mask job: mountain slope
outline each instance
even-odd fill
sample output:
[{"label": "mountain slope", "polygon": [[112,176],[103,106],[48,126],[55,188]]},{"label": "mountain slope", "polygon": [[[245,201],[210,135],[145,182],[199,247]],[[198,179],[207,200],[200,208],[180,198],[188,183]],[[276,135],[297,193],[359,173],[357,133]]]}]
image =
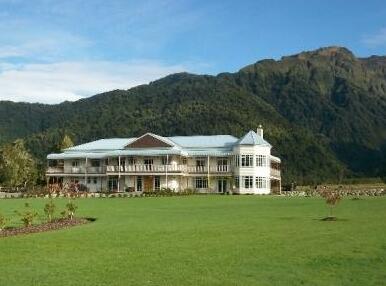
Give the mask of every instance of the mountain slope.
[{"label": "mountain slope", "polygon": [[238,136],[262,123],[265,128],[268,140],[274,145],[274,152],[283,159],[285,181],[296,180],[300,183],[336,180],[344,175],[376,176],[381,174],[386,147],[386,61],[384,57],[357,58],[345,48],[331,47],[283,58],[279,61],[265,60],[246,67],[233,74],[228,73],[215,76],[205,76],[182,73],[171,75],[149,84],[136,87],[126,91],[116,90],[78,101],[52,105],[0,102],[0,141],[6,142],[19,137],[25,137],[30,148],[38,158],[43,158],[47,152],[53,151],[63,132],[70,133],[78,143],[104,137],[123,137],[140,135],[148,131],[163,135],[218,134],[228,133]]}]

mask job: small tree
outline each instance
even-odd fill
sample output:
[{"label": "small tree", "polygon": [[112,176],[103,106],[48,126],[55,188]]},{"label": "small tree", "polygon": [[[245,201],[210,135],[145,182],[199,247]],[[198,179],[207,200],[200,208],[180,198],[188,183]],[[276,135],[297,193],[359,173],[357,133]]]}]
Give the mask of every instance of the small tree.
[{"label": "small tree", "polygon": [[325,199],[326,203],[329,207],[329,213],[327,218],[331,219],[336,217],[333,216],[333,210],[335,206],[339,203],[342,198],[342,196],[338,190],[333,191],[326,189],[321,192],[321,196]]},{"label": "small tree", "polygon": [[38,215],[38,213],[32,209],[28,203],[25,203],[25,209],[23,212],[15,211],[21,218],[21,220],[23,223],[25,227],[31,226],[32,225],[34,220]]},{"label": "small tree", "polygon": [[74,146],[74,144],[70,136],[66,134],[65,134],[63,138],[58,147],[58,149],[62,151],[63,150]]},{"label": "small tree", "polygon": [[13,187],[25,187],[29,184],[34,184],[37,178],[37,169],[35,160],[25,147],[23,140],[17,140],[11,144],[7,144],[0,148],[0,183],[6,186]]},{"label": "small tree", "polygon": [[0,232],[4,229],[8,221],[5,216],[0,213]]},{"label": "small tree", "polygon": [[67,210],[68,214],[68,217],[72,220],[74,217],[74,215],[78,207],[71,199],[66,205]]},{"label": "small tree", "polygon": [[44,212],[47,217],[48,222],[51,222],[55,211],[56,207],[52,199],[51,198],[50,202],[46,203],[44,208]]}]

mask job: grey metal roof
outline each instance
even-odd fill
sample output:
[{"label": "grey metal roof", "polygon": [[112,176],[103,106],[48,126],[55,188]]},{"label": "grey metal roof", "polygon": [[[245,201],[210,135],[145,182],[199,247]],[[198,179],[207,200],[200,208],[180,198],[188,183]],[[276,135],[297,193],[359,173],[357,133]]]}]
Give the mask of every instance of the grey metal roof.
[{"label": "grey metal roof", "polygon": [[108,156],[106,153],[102,152],[92,152],[94,153],[88,152],[65,152],[63,153],[54,153],[47,155],[47,159],[55,160],[66,159],[89,158],[87,159],[102,159],[108,157]]},{"label": "grey metal roof", "polygon": [[271,146],[270,144],[255,132],[251,130],[240,139],[237,143],[237,145],[260,145]]},{"label": "grey metal roof", "polygon": [[239,139],[231,135],[211,135],[205,136],[199,135],[197,136],[182,136],[166,137],[179,146],[184,147],[197,147],[201,148],[210,147],[232,147]]},{"label": "grey metal roof", "polygon": [[167,155],[200,156],[224,156],[231,155],[233,146],[238,145],[259,145],[270,146],[270,144],[261,137],[257,135],[254,131],[249,131],[245,136],[239,139],[231,135],[185,136],[164,137],[150,133],[146,133],[156,138],[168,143],[174,147],[152,148],[124,148],[129,144],[141,137],[135,138],[120,138],[102,139],[79,145],[66,149],[61,154],[48,154],[47,159],[96,158],[105,158],[111,156],[128,156],[132,155],[147,156]]},{"label": "grey metal roof", "polygon": [[124,149],[124,147],[134,141],[137,138],[111,138],[109,139],[102,139],[75,146],[74,146],[64,150],[67,151],[88,151],[93,150],[91,151],[100,150],[115,150]]}]

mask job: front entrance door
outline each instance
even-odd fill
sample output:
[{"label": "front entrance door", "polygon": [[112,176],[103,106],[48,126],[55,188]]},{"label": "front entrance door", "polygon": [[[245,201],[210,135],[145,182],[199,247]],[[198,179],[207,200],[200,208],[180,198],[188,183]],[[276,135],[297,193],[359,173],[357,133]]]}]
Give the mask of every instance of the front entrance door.
[{"label": "front entrance door", "polygon": [[153,181],[151,176],[145,176],[144,179],[144,191],[146,192],[153,191]]},{"label": "front entrance door", "polygon": [[227,190],[227,180],[225,179],[218,179],[218,192],[223,193],[225,193]]}]

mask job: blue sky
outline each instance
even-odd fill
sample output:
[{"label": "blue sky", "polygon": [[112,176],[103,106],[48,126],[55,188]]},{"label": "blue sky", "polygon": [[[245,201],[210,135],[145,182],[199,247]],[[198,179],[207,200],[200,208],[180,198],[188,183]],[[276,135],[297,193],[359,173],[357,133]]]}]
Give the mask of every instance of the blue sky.
[{"label": "blue sky", "polygon": [[74,100],[108,90],[119,88],[126,89],[161,77],[174,72],[186,71],[203,74],[216,74],[220,72],[234,72],[246,65],[265,58],[278,59],[283,56],[330,45],[346,46],[357,55],[363,57],[375,54],[386,55],[386,1],[333,0],[251,1],[244,0],[234,1],[155,1],[99,1],[72,1],[36,0],[32,1],[10,0],[0,0],[0,100],[56,103],[66,100]]}]

